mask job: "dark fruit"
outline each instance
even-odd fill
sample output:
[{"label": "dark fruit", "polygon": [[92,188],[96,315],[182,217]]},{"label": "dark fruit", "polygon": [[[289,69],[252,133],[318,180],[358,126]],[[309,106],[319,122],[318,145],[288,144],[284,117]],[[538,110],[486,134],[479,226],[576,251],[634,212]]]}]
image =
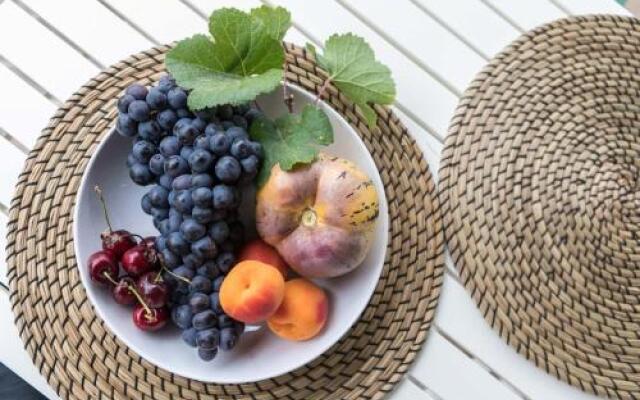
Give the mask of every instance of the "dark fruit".
[{"label": "dark fruit", "polygon": [[138,304],[133,311],[133,322],[138,328],[144,331],[157,331],[166,325],[169,317],[169,311],[166,307],[151,309],[145,307],[144,305]]},{"label": "dark fruit", "polygon": [[202,330],[212,328],[216,325],[217,321],[216,314],[210,310],[206,310],[201,312],[194,315],[192,319],[192,326],[198,330]]},{"label": "dark fruit", "polygon": [[218,325],[222,330],[222,328],[233,327],[234,323],[234,320],[226,314],[222,314],[218,316]]},{"label": "dark fruit", "polygon": [[128,231],[124,230],[119,230],[113,231],[107,230],[101,234],[102,246],[104,250],[111,251],[117,259],[121,259],[124,253],[136,245],[134,238]]},{"label": "dark fruit", "polygon": [[181,329],[187,329],[191,327],[192,323],[192,319],[193,315],[190,306],[186,304],[175,307],[172,311],[172,319],[176,326],[177,326]]},{"label": "dark fruit", "polygon": [[193,347],[197,347],[197,333],[198,331],[194,328],[188,328],[182,332],[181,336],[184,342],[188,344],[189,346]]},{"label": "dark fruit", "polygon": [[217,353],[217,348],[207,349],[208,348],[199,347],[198,350],[198,354],[200,358],[204,361],[210,361],[214,359],[216,357]]},{"label": "dark fruit", "polygon": [[118,263],[113,253],[108,250],[103,250],[92,254],[88,260],[88,267],[91,279],[95,282],[106,285],[111,285],[117,279],[118,271]]},{"label": "dark fruit", "polygon": [[204,294],[207,299],[207,307],[209,306],[208,299],[207,295],[211,293],[212,289],[212,284],[211,280],[205,277],[201,276],[196,276],[191,280],[190,287],[190,291],[194,293],[200,294]]},{"label": "dark fruit", "polygon": [[194,315],[209,309],[210,305],[210,301],[209,296],[203,293],[194,293],[189,300],[189,306],[190,304],[192,314]]},{"label": "dark fruit", "polygon": [[168,299],[169,291],[167,284],[162,279],[157,272],[153,271],[154,272],[148,272],[138,278],[136,285],[136,289],[147,306],[151,308],[159,308],[165,305]]},{"label": "dark fruit", "polygon": [[198,347],[206,349],[212,349],[217,348],[219,344],[220,334],[219,330],[215,328],[211,328],[213,329],[208,329],[197,332],[196,341]]},{"label": "dark fruit", "polygon": [[118,304],[125,305],[132,305],[136,303],[137,299],[133,291],[135,287],[135,281],[131,277],[127,276],[122,276],[118,281],[117,285],[113,286],[112,293],[114,299]]},{"label": "dark fruit", "polygon": [[142,244],[138,244],[125,252],[121,260],[123,269],[131,276],[138,277],[154,269],[157,261],[157,254],[154,249]]},{"label": "dark fruit", "polygon": [[236,344],[238,336],[234,328],[225,328],[220,331],[220,341],[219,345],[222,350],[227,351],[231,350]]}]

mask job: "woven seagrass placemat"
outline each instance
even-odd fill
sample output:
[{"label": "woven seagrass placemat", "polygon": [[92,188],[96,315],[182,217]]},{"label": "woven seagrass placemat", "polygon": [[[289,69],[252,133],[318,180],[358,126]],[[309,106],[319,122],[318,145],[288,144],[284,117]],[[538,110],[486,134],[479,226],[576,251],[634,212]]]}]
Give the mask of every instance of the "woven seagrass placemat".
[{"label": "woven seagrass placemat", "polygon": [[586,391],[612,397],[640,399],[640,21],[632,18],[612,16],[587,16],[559,20],[524,35],[495,57],[471,84],[464,95],[452,121],[442,157],[440,173],[440,193],[447,243],[463,282],[487,320],[511,346],[551,374]]},{"label": "woven seagrass placemat", "polygon": [[[117,114],[116,99],[124,88],[133,82],[151,83],[163,74],[163,57],[168,47],[158,47],[134,56],[108,69],[84,86],[59,109],[29,155],[12,203],[8,233],[8,262],[12,304],[20,334],[35,364],[60,396],[66,399],[202,399],[209,398],[276,399],[337,399],[380,398],[392,388],[406,371],[425,339],[433,318],[443,277],[443,239],[440,212],[434,186],[427,163],[406,129],[389,109],[377,106],[378,126],[370,132],[360,113],[335,88],[331,87],[326,100],[355,127],[371,153],[384,183],[390,214],[390,237],[383,272],[370,303],[359,320],[342,339],[321,357],[291,373],[272,379],[242,385],[223,385],[207,384],[174,375],[147,362],[119,341],[96,315],[81,283],[74,255],[72,229],[74,202],[81,177],[96,146],[109,131]],[[287,80],[316,93],[326,74],[317,68],[311,56],[298,47],[287,45]]]}]

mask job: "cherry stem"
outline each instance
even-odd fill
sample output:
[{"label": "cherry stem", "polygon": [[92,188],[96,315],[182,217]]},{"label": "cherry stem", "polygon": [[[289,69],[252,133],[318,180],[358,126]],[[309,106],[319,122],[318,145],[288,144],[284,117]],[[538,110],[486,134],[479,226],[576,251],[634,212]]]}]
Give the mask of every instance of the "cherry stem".
[{"label": "cherry stem", "polygon": [[[127,289],[135,296],[138,301],[143,307],[145,311],[145,313],[148,317],[149,319],[152,315],[152,312],[150,308],[143,299],[142,297],[134,286],[128,283],[127,284]],[[116,285],[119,283],[115,281],[112,276],[105,271],[104,270],[103,275],[103,276],[113,284]]]},{"label": "cherry stem", "polygon": [[104,272],[102,273],[105,278],[114,285],[114,286],[118,284],[118,282],[114,280],[112,276],[108,273],[106,271],[102,271]]},{"label": "cherry stem", "polygon": [[94,189],[101,203],[103,210],[106,222],[110,233],[113,232],[112,226],[110,221],[108,212],[105,199],[104,199],[102,190],[99,185],[95,185]]},{"label": "cherry stem", "polygon": [[332,81],[332,80],[331,76],[325,80],[323,84],[320,88],[318,92],[317,96],[313,104],[317,107],[319,103],[326,91],[329,85]]},{"label": "cherry stem", "polygon": [[138,292],[132,285],[128,284],[127,287],[131,292],[137,299],[140,304],[141,304],[145,311],[146,317],[147,315],[150,319],[152,315],[152,312],[150,308],[143,299],[141,295]]}]

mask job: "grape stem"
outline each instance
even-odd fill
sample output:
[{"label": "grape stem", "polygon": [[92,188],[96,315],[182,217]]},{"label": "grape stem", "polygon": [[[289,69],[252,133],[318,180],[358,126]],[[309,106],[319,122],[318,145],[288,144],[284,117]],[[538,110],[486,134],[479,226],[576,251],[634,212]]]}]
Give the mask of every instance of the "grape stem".
[{"label": "grape stem", "polygon": [[284,68],[283,81],[283,101],[284,103],[287,107],[289,113],[293,113],[293,106],[294,98],[293,94],[289,93],[288,90],[287,79],[286,75],[287,63],[285,59],[283,70]]},{"label": "grape stem", "polygon": [[315,106],[317,107],[320,101],[326,92],[330,83],[332,82],[332,78],[328,77],[323,83],[319,90],[315,100],[314,105]]},{"label": "grape stem", "polygon": [[164,256],[160,253],[157,254],[157,255],[161,265],[161,269],[159,270],[157,275],[155,279],[155,282],[159,282],[161,279],[161,273],[166,272],[171,275],[177,279],[179,279],[188,284],[192,283],[191,282],[190,280],[174,273],[166,267]]},{"label": "grape stem", "polygon": [[95,191],[102,206],[104,215],[109,231],[109,233],[113,232],[112,226],[110,221],[108,212],[105,199],[104,199],[102,190],[99,185],[95,185],[94,190]]}]

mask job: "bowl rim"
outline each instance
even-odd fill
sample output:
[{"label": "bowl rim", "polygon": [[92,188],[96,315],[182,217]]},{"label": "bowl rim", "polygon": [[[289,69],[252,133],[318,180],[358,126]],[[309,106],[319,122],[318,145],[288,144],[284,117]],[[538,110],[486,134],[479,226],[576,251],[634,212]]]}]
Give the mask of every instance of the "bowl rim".
[{"label": "bowl rim", "polygon": [[[84,261],[79,259],[79,244],[76,238],[79,234],[79,220],[80,200],[88,184],[88,173],[94,166],[98,155],[106,145],[110,136],[118,134],[115,127],[110,128],[95,148],[83,172],[79,186],[74,198],[75,202],[73,214],[73,223],[72,230],[74,241],[74,254],[79,271],[80,279],[86,294],[98,317],[102,320],[109,331],[140,357],[160,368],[166,370],[172,374],[186,378],[213,384],[245,384],[275,378],[291,372],[311,362],[324,354],[344,337],[356,323],[368,305],[374,293],[383,271],[389,242],[389,221],[388,202],[384,188],[384,183],[375,162],[369,150],[355,128],[347,121],[345,117],[333,108],[321,98],[317,103],[325,112],[333,114],[339,122],[355,139],[359,146],[363,148],[373,164],[383,189],[378,191],[380,209],[386,210],[384,217],[387,223],[386,229],[382,231],[384,246],[384,251],[380,258],[377,277],[368,294],[362,309],[351,318],[341,334],[333,341],[329,342],[318,351],[309,357],[300,357],[298,363],[293,363],[285,370],[276,373],[256,375],[253,380],[233,379],[212,380],[199,377],[189,376],[171,369],[163,362],[141,350],[124,335],[118,334],[113,328],[113,324],[98,304],[97,300],[92,291],[87,288],[88,279],[83,269]],[[299,86],[289,82],[283,82],[274,91],[285,85],[295,96],[303,96],[309,102],[315,101],[316,96]],[[268,95],[270,92],[262,95]]]}]

